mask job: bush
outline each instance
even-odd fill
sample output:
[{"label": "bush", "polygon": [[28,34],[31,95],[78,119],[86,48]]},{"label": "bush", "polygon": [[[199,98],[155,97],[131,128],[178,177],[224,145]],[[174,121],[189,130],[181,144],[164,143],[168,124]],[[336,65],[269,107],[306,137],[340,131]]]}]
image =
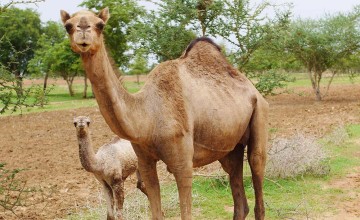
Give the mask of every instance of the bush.
[{"label": "bush", "polygon": [[272,142],[272,145],[268,153],[268,160],[266,170],[266,175],[269,177],[276,177],[280,178],[295,177],[299,175],[303,175],[307,174],[314,175],[325,175],[329,173],[330,169],[329,164],[327,164],[328,158],[327,154],[319,143],[313,138],[306,137],[300,134],[298,134],[288,139],[282,138],[277,139]]},{"label": "bush", "polygon": [[[11,113],[15,112],[19,110],[22,111],[23,108],[39,106],[42,107],[48,103],[47,96],[52,89],[53,88],[49,88],[45,90],[40,86],[36,85],[32,85],[25,88],[21,88],[17,82],[18,80],[9,73],[0,65],[0,115],[8,111]],[[17,92],[21,90],[21,93]]]},{"label": "bush", "polygon": [[344,126],[340,126],[338,127],[332,131],[333,132],[324,138],[325,142],[338,146],[343,143],[348,139],[349,139],[349,136]]},{"label": "bush", "polygon": [[[45,195],[43,191],[39,188],[31,188],[26,186],[26,182],[20,179],[18,176],[19,173],[24,171],[24,169],[16,169],[10,170],[6,169],[4,163],[0,163],[0,209],[5,213],[9,212],[17,216],[16,209],[19,207],[27,207],[36,205],[42,203],[46,200],[49,195]],[[0,219],[2,219],[1,215]]]},{"label": "bush", "polygon": [[278,88],[283,88],[288,84],[286,83],[294,81],[294,79],[283,73],[276,72],[275,70],[270,70],[258,76],[258,81],[255,86],[259,92],[265,96],[269,95],[273,95],[275,94],[274,90]]}]

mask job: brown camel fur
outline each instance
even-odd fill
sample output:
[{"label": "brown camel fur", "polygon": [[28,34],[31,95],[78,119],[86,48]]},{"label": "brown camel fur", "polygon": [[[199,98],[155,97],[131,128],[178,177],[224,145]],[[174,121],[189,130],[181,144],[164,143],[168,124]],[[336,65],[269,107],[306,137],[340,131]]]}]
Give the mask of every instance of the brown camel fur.
[{"label": "brown camel fur", "polygon": [[137,187],[146,195],[147,195],[145,187],[141,179],[141,177],[137,169],[138,167],[138,162],[137,157],[129,141],[114,137],[112,141],[100,147],[95,155],[91,140],[90,127],[90,118],[85,116],[77,116],[74,120],[79,147],[79,155],[81,163],[85,170],[94,174],[96,178],[103,186],[103,190],[106,197],[107,205],[107,220],[123,219],[122,214],[124,199],[124,183],[127,177],[135,172],[137,176]]},{"label": "brown camel fur", "polygon": [[182,219],[191,219],[192,196],[191,195],[193,168],[205,165],[218,160],[229,175],[234,203],[234,219],[244,219],[249,212],[243,184],[243,167],[244,147],[248,147],[248,159],[252,173],[252,177],[255,193],[255,213],[256,219],[264,219],[265,213],[262,188],[266,155],[268,104],[248,79],[229,64],[217,46],[207,38],[201,38],[193,42],[179,59],[163,62],[151,71],[143,88],[137,94],[129,94],[122,86],[114,74],[105,49],[102,30],[109,17],[109,12],[106,7],[98,15],[87,11],[81,11],[71,16],[65,11],[61,11],[61,17],[70,39],[72,49],[81,55],[85,70],[92,84],[96,99],[102,114],[112,131],[120,137],[131,141],[138,159],[140,172],[147,189],[153,219],[163,219],[161,208],[160,189],[156,166],[157,160],[162,160],[175,177],[179,193],[180,206]]}]

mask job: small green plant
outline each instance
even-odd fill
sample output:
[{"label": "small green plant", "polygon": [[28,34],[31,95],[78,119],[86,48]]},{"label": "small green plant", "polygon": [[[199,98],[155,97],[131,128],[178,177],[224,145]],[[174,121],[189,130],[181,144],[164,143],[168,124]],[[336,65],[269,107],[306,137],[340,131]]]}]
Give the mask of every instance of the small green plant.
[{"label": "small green plant", "polygon": [[42,107],[48,103],[47,95],[48,95],[52,88],[44,90],[41,86],[37,85],[33,85],[29,87],[23,88],[21,93],[18,92],[19,88],[17,81],[11,74],[5,73],[6,69],[0,66],[0,114],[8,112],[12,113],[18,111],[22,112],[22,109],[32,107],[38,106]]},{"label": "small green plant", "polygon": [[22,169],[7,170],[4,163],[0,163],[0,205],[3,209],[5,211],[9,211],[15,214],[14,208],[18,206],[22,206],[21,202],[21,196],[24,190],[25,183],[19,182],[21,181],[16,180],[16,176],[21,170]]},{"label": "small green plant", "polygon": [[4,213],[9,212],[16,216],[17,216],[16,211],[17,207],[27,207],[36,205],[44,202],[49,195],[45,195],[42,189],[33,187],[26,186],[26,182],[18,178],[18,174],[26,169],[14,169],[10,170],[5,168],[5,163],[0,163],[0,208]]},{"label": "small green plant", "polygon": [[274,95],[275,93],[275,89],[282,88],[286,87],[287,83],[290,82],[294,81],[295,79],[284,73],[277,72],[276,70],[270,70],[262,74],[259,74],[258,78],[258,82],[255,85],[256,89],[262,94],[265,96],[270,95]]}]

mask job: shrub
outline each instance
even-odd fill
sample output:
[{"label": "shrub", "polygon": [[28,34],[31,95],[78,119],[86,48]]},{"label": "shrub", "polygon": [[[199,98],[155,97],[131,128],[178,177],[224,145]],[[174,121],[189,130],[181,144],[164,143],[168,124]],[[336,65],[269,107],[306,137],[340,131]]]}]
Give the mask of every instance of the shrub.
[{"label": "shrub", "polygon": [[344,126],[340,126],[335,129],[329,135],[324,138],[325,142],[338,146],[346,141],[349,137],[349,136]]},{"label": "shrub", "polygon": [[266,170],[266,175],[269,177],[278,177],[280,178],[295,177],[299,175],[309,174],[314,175],[325,175],[329,173],[330,169],[329,165],[327,163],[328,157],[321,145],[317,142],[315,138],[306,137],[302,134],[298,134],[288,139],[282,138],[277,139],[272,142],[272,145],[268,153],[268,160]]},{"label": "shrub", "polygon": [[287,74],[281,73],[274,70],[270,70],[262,74],[259,74],[258,78],[258,82],[255,85],[256,89],[262,94],[265,96],[270,95],[274,95],[275,93],[275,89],[282,88],[286,86],[288,82],[290,82],[294,81],[294,78],[289,77]]},{"label": "shrub", "polygon": [[[16,216],[17,216],[16,211],[18,207],[27,207],[32,206],[43,203],[51,195],[46,195],[41,188],[29,187],[27,186],[25,181],[21,180],[18,176],[19,173],[24,171],[24,169],[16,169],[10,170],[6,169],[4,163],[0,163],[0,209],[5,213],[9,212]],[[1,215],[0,219],[2,219]]]}]

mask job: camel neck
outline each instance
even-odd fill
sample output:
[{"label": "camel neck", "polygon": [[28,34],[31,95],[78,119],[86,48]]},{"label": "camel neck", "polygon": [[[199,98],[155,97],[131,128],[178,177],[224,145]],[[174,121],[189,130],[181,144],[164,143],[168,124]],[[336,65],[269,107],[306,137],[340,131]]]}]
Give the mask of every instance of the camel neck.
[{"label": "camel neck", "polygon": [[89,172],[95,172],[97,167],[97,162],[95,154],[93,148],[91,140],[88,133],[84,131],[85,132],[78,133],[79,153],[80,161],[84,169]]},{"label": "camel neck", "polygon": [[91,82],[94,94],[102,114],[105,120],[113,132],[120,137],[131,141],[136,140],[137,136],[136,130],[140,126],[135,122],[139,121],[132,116],[133,111],[140,109],[139,106],[140,102],[136,100],[136,98],[125,90],[120,81],[115,74],[107,54],[104,43],[102,43],[98,51],[94,54],[86,53],[81,55],[86,73]]}]

